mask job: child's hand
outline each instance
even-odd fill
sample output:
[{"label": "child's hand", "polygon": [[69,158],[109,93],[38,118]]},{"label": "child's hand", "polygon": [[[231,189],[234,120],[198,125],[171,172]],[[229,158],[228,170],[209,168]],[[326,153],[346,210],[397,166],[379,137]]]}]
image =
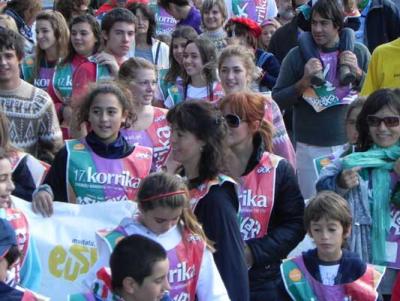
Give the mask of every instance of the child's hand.
[{"label": "child's hand", "polygon": [[53,196],[49,193],[48,192],[43,190],[38,192],[34,194],[32,202],[32,209],[35,213],[39,213],[43,215],[45,217],[50,217],[53,213]]},{"label": "child's hand", "polygon": [[359,178],[358,171],[361,170],[361,167],[354,167],[354,168],[343,170],[338,177],[338,183],[337,183],[341,188],[346,189],[351,189],[359,185]]}]

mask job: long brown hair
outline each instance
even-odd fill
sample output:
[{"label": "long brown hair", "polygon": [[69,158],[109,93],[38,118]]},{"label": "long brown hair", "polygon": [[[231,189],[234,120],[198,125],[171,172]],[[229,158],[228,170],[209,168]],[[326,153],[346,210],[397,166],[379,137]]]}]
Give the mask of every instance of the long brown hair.
[{"label": "long brown hair", "polygon": [[[209,248],[214,251],[213,244],[206,236],[201,226],[198,222],[190,207],[189,202],[190,197],[188,189],[182,179],[178,176],[163,172],[159,172],[148,175],[141,183],[136,199],[141,210],[146,211],[152,210],[158,207],[165,207],[174,209],[179,208],[183,208],[181,219],[185,228],[186,228],[193,234],[200,236],[206,243]],[[175,192],[177,194],[168,195]]]},{"label": "long brown hair", "polygon": [[167,82],[175,83],[176,80],[178,76],[181,76],[183,72],[182,68],[179,64],[175,59],[173,55],[174,40],[180,38],[187,40],[187,41],[196,39],[198,35],[196,31],[191,27],[187,26],[178,26],[172,33],[171,38],[169,58],[170,63],[170,67],[165,76],[164,80]]},{"label": "long brown hair", "polygon": [[[44,20],[49,22],[53,30],[56,41],[57,46],[58,58],[61,59],[67,56],[68,51],[69,35],[69,29],[66,21],[64,17],[60,12],[56,11],[45,10],[38,14],[36,18],[36,22],[40,20]],[[36,47],[36,54],[34,62],[33,73],[33,78],[37,78],[39,74],[40,66],[42,61],[45,57],[45,51],[41,49],[38,44]]]}]

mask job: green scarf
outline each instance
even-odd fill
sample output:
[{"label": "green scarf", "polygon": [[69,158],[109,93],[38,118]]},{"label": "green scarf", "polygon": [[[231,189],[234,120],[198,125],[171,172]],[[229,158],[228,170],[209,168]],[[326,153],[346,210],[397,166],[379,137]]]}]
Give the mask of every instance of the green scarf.
[{"label": "green scarf", "polygon": [[380,264],[386,264],[386,238],[388,234],[390,225],[390,186],[391,180],[390,173],[393,169],[394,164],[397,159],[400,158],[400,143],[387,148],[382,148],[375,145],[372,148],[365,152],[358,152],[350,154],[342,159],[343,168],[347,169],[359,166],[365,168],[372,168],[372,200],[373,200],[371,209],[372,215],[372,253],[373,263]]}]

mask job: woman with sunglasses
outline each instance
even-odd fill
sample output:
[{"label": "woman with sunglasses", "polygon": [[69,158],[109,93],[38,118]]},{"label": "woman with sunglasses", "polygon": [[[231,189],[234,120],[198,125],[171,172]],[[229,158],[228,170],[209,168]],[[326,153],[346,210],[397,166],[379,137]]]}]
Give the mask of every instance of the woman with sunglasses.
[{"label": "woman with sunglasses", "polygon": [[364,261],[388,266],[379,291],[384,295],[390,294],[396,273],[396,269],[400,269],[400,254],[397,250],[400,246],[399,224],[400,208],[400,188],[399,184],[400,172],[400,90],[383,89],[375,92],[368,97],[357,119],[356,127],[359,133],[356,152],[334,162],[323,169],[317,184],[317,190],[333,190],[345,197],[348,201],[352,210],[352,232],[349,240],[350,250],[359,254]]},{"label": "woman with sunglasses", "polygon": [[228,125],[227,141],[232,153],[229,166],[231,175],[240,180],[239,194],[240,206],[239,217],[241,237],[245,242],[245,250],[246,261],[249,268],[250,294],[252,301],[277,300],[284,301],[290,299],[286,293],[280,274],[280,263],[296,246],[304,237],[303,221],[304,201],[300,192],[293,169],[285,159],[271,153],[272,145],[272,128],[270,123],[264,119],[265,99],[259,94],[240,92],[225,97],[221,103],[221,110]]},{"label": "woman with sunglasses", "polygon": [[182,165],[182,173],[187,179],[187,183],[190,190],[190,204],[194,213],[201,224],[207,237],[215,243],[216,251],[213,255],[216,264],[229,295],[231,301],[249,301],[248,277],[244,254],[244,248],[239,229],[237,214],[240,207],[236,192],[236,182],[222,173],[225,169],[228,149],[226,145],[227,126],[219,110],[212,103],[196,100],[188,100],[177,105],[168,112],[167,119],[171,125],[172,131],[171,137],[172,157]]},{"label": "woman with sunglasses", "polygon": [[[256,66],[254,62],[254,54],[248,49],[239,45],[231,45],[222,50],[218,60],[218,69],[222,87],[226,96],[236,92],[250,92],[252,89],[251,85],[256,73]],[[286,130],[281,111],[275,101],[267,94],[262,94],[265,102],[265,112],[264,119],[272,123],[274,127],[272,142],[273,152],[278,155],[288,160],[295,169],[295,152]]]}]

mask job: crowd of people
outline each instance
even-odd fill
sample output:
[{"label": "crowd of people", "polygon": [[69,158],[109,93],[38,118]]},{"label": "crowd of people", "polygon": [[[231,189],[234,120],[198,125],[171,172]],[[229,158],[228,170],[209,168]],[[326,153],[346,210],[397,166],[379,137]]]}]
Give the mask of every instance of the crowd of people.
[{"label": "crowd of people", "polygon": [[[0,300],[46,300],[41,289],[39,247],[35,242],[26,213],[14,203],[16,197],[30,203],[31,210],[43,219],[54,217],[59,202],[88,206],[101,202],[135,202],[137,210],[112,228],[95,230],[97,260],[85,277],[80,292],[74,291],[55,300],[194,301],[263,301],[400,300],[400,96],[400,0],[271,0],[263,1],[185,0],[55,0],[53,9],[45,9],[41,0],[10,0],[2,4],[0,16]],[[307,234],[316,247],[289,257]],[[174,22],[163,27],[161,14],[170,16]]]}]

